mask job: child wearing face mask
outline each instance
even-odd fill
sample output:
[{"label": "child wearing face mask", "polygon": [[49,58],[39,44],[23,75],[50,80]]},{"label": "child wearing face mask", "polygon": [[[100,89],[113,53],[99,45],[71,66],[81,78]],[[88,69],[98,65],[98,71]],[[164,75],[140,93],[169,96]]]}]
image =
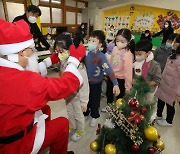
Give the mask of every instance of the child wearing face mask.
[{"label": "child wearing face mask", "polygon": [[[65,99],[66,100],[68,117],[70,124],[70,132],[74,132],[71,137],[72,140],[76,142],[77,141],[78,141],[82,138],[86,131],[85,130],[85,119],[83,113],[84,112],[86,112],[87,106],[87,104],[89,100],[89,87],[87,74],[86,69],[84,62],[84,60],[82,60],[78,68],[79,71],[83,78],[84,82],[82,86],[74,93]],[[68,64],[69,52],[70,47],[72,44],[72,40],[70,35],[66,34],[61,34],[56,38],[54,47],[57,52],[58,52],[58,56],[60,61],[60,70],[62,74],[66,68]],[[77,50],[75,48],[75,46],[73,50]],[[75,133],[74,131],[75,129]]]},{"label": "child wearing face mask", "polygon": [[[175,39],[172,44],[172,47],[173,51],[170,57],[168,58],[166,63],[165,68],[162,74],[162,80],[160,86],[159,86],[155,95],[158,99],[157,110],[157,114],[156,118],[157,122],[160,126],[169,127],[171,127],[173,122],[173,120],[175,113],[175,102],[180,102],[180,34],[177,34],[176,38]],[[163,114],[164,107],[166,103],[167,110],[166,119],[163,119],[162,112]]]},{"label": "child wearing face mask", "polygon": [[152,47],[152,43],[148,40],[142,40],[138,42],[137,42],[135,47],[135,51],[136,57],[135,56],[136,61],[134,63],[134,71],[135,76],[142,76],[142,77],[151,87],[151,91],[147,94],[146,101],[148,103],[150,103],[153,99],[155,91],[157,87],[160,83],[161,79],[161,69],[159,63],[158,63],[154,60],[154,56],[152,52],[151,51]]},{"label": "child wearing face mask", "polygon": [[162,44],[161,47],[156,49],[154,53],[154,60],[158,62],[159,63],[161,67],[161,71],[163,72],[167,59],[171,54],[172,52],[172,43],[175,38],[177,34],[173,33],[174,34],[171,34],[166,42],[167,43]]},{"label": "child wearing face mask", "polygon": [[[115,76],[117,79],[120,89],[120,94],[116,96],[116,99],[121,98],[124,96],[125,92],[129,92],[132,86],[132,82],[133,74],[132,76],[133,69],[132,71],[133,65],[133,61],[134,57],[133,55],[135,43],[134,42],[132,34],[131,36],[131,31],[127,29],[120,29],[117,33],[115,41],[116,46],[113,49],[110,57],[109,62],[115,74]],[[112,103],[114,100],[114,96],[112,92],[112,85],[113,85],[110,79],[108,78],[107,86],[107,90],[106,94],[107,98],[107,103]],[[106,112],[106,110],[104,107],[101,111]]]},{"label": "child wearing face mask", "polygon": [[55,42],[54,38],[53,40],[51,34],[48,33],[46,36],[46,40],[49,44],[52,48],[53,47]]},{"label": "child wearing face mask", "polygon": [[97,122],[97,120],[100,116],[99,112],[101,93],[101,87],[104,76],[104,72],[108,75],[111,80],[113,84],[112,92],[115,96],[119,95],[119,88],[117,80],[111,67],[107,61],[107,60],[103,52],[100,52],[106,48],[105,37],[104,32],[100,30],[94,30],[90,35],[88,45],[88,53],[85,59],[86,63],[87,71],[89,82],[90,91],[89,98],[88,107],[86,113],[83,114],[86,116],[88,116],[91,112],[92,121],[91,119],[90,125],[91,127],[95,127]]},{"label": "child wearing face mask", "polygon": [[152,41],[152,39],[151,32],[149,30],[145,30],[145,32],[141,34],[140,40],[146,39],[150,41]]}]

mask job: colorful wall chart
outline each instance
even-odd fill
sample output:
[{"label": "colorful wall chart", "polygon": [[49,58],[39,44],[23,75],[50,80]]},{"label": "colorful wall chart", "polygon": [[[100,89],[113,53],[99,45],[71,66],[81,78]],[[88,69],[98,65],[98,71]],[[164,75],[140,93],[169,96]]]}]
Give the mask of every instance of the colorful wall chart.
[{"label": "colorful wall chart", "polygon": [[170,20],[172,23],[173,27],[175,30],[175,32],[180,33],[180,12],[176,11],[151,7],[139,5],[128,5],[126,6],[105,10],[103,13],[104,17],[103,26],[105,32],[107,32],[108,31],[110,26],[112,25],[116,28],[114,29],[117,30],[123,28],[128,28],[135,32],[140,32],[144,31],[148,29],[152,32],[156,32],[160,31],[162,27],[163,27],[166,20]]}]

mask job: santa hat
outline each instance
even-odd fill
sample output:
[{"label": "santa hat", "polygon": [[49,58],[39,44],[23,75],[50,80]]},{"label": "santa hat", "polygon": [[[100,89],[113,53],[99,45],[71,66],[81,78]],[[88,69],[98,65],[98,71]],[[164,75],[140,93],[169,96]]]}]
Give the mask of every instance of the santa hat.
[{"label": "santa hat", "polygon": [[12,54],[17,53],[22,50],[29,47],[33,47],[34,45],[34,43],[32,35],[31,35],[29,26],[24,20],[20,20],[16,22],[12,23],[6,21],[2,19],[0,19],[0,55],[8,55]]}]

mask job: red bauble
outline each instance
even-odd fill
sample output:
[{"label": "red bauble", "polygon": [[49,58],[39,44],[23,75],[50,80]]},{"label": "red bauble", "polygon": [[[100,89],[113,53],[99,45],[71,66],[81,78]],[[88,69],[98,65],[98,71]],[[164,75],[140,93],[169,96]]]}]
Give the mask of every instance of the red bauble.
[{"label": "red bauble", "polygon": [[134,144],[133,143],[132,147],[134,151],[138,151],[139,150],[139,146]]},{"label": "red bauble", "polygon": [[148,154],[154,154],[155,152],[155,151],[154,147],[149,147],[148,150]]},{"label": "red bauble", "polygon": [[139,116],[139,117],[141,121],[145,120],[145,117],[142,115]]},{"label": "red bauble", "polygon": [[137,109],[138,105],[139,107],[139,103],[135,98],[131,98],[133,99],[129,100],[128,104],[132,110]]},{"label": "red bauble", "polygon": [[143,107],[142,110],[143,113],[147,111],[147,108],[145,107]]}]

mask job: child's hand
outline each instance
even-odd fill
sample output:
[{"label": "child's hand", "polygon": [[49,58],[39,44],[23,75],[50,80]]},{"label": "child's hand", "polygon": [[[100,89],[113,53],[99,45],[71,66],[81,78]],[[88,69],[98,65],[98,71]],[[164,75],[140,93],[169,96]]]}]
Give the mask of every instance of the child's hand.
[{"label": "child's hand", "polygon": [[87,111],[87,106],[81,106],[82,111],[85,112]]},{"label": "child's hand", "polygon": [[179,103],[180,101],[180,96],[176,96],[175,103]]},{"label": "child's hand", "polygon": [[114,96],[118,96],[120,94],[120,90],[118,85],[115,85],[113,88],[113,92]]}]

